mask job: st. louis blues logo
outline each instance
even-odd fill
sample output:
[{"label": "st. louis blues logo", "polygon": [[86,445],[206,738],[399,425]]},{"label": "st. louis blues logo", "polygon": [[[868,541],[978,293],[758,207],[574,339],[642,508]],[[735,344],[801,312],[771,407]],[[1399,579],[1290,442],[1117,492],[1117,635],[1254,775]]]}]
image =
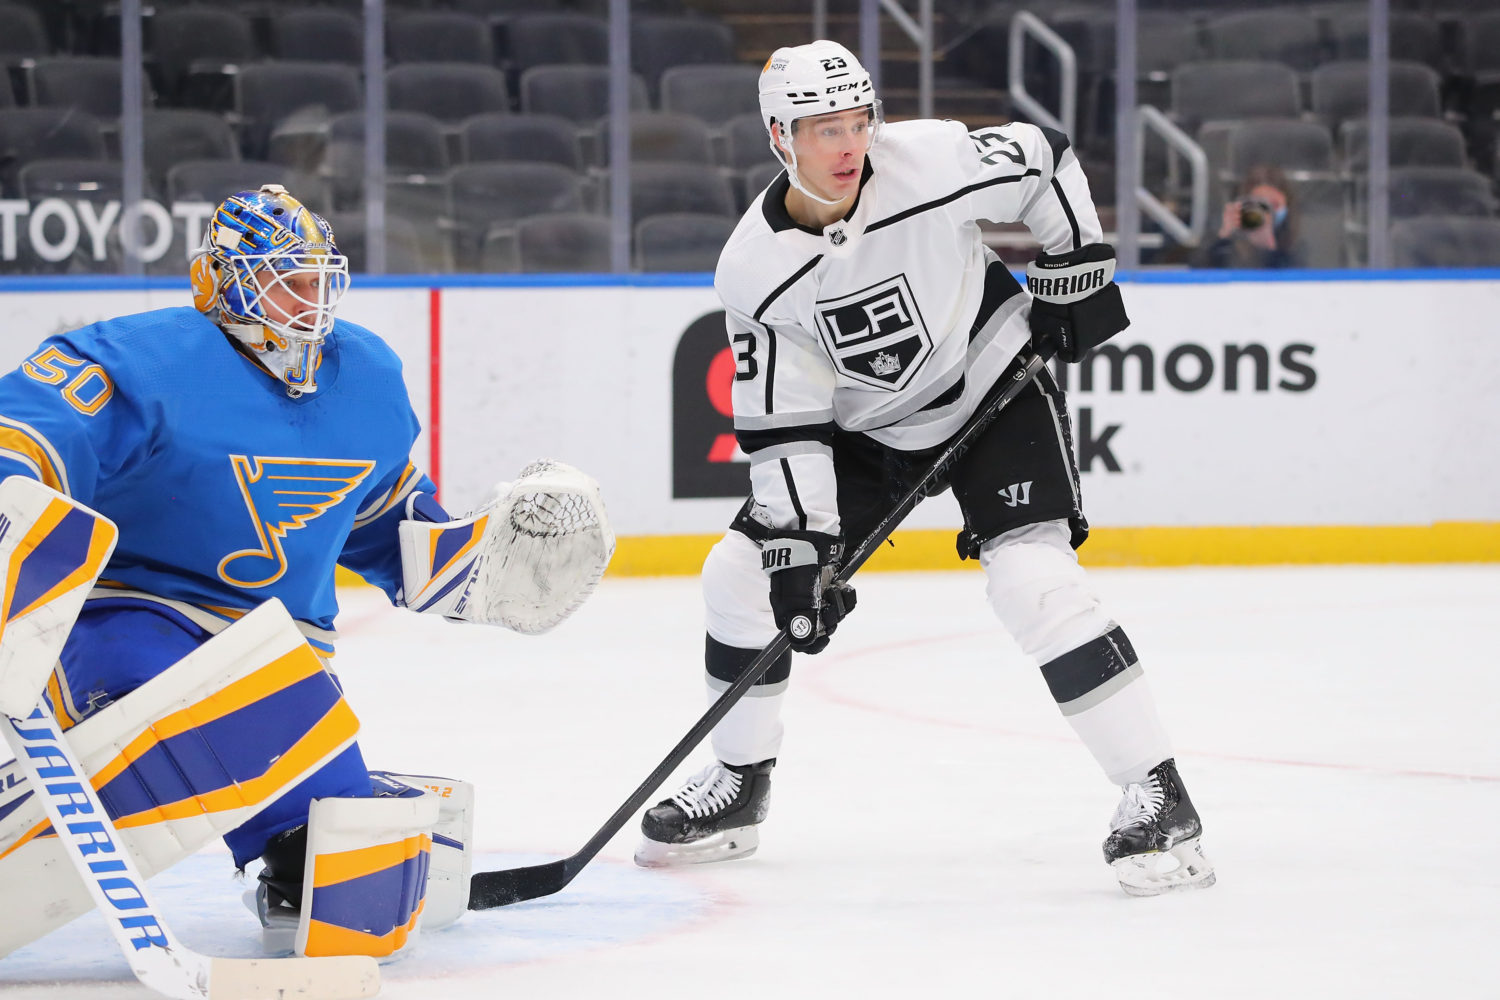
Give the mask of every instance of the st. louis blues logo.
[{"label": "st. louis blues logo", "polygon": [[816,316],[825,347],[841,373],[866,385],[898,391],[904,387],[933,351],[933,344],[906,278],[903,273],[848,295],[817,302]]},{"label": "st. louis blues logo", "polygon": [[232,468],[255,528],[259,546],[230,553],[218,563],[219,577],[232,585],[250,588],[266,587],[281,578],[289,566],[281,542],[289,532],[302,528],[343,501],[375,469],[374,461],[230,456]]}]

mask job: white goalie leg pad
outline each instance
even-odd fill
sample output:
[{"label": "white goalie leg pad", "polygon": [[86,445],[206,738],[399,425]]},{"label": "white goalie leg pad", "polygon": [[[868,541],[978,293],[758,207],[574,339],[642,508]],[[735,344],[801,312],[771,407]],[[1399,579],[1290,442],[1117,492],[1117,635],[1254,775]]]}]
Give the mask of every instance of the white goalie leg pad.
[{"label": "white goalie leg pad", "polygon": [[424,791],[419,794],[372,798],[323,798],[311,802],[302,902],[295,944],[295,953],[305,956],[365,955],[388,961],[415,944],[421,930],[433,833],[440,811],[438,796]]},{"label": "white goalie leg pad", "polygon": [[[145,878],[165,870],[216,837],[240,825],[346,749],[356,737],[359,723],[281,602],[273,599],[260,606],[138,689],[67,730],[65,737],[112,812],[128,803],[149,800],[149,807],[120,814],[116,822],[122,839]],[[0,912],[0,956],[39,937],[94,907],[92,899],[77,877],[43,810],[14,761],[0,768],[0,879],[7,905]],[[212,770],[198,766],[216,757],[215,747],[192,736],[196,727],[265,710],[262,698],[299,683],[309,706],[319,714],[318,721],[291,744],[249,748],[267,761],[261,774],[216,782]],[[179,775],[183,783],[175,799],[152,789],[142,775],[154,762]],[[171,766],[185,738],[199,748],[191,767]]]},{"label": "white goalie leg pad", "polygon": [[473,817],[474,789],[471,783],[443,777],[383,772],[373,772],[384,777],[430,793],[438,799],[439,814],[432,831],[432,842],[426,901],[422,923],[424,930],[429,932],[442,929],[454,923],[467,912],[473,864]]},{"label": "white goalie leg pad", "polygon": [[35,706],[86,597],[111,556],[119,534],[115,525],[102,515],[35,480],[12,475],[0,482],[0,611],[0,711],[13,718],[25,718]]},{"label": "white goalie leg pad", "polygon": [[614,551],[615,539],[594,478],[564,463],[541,461],[525,467],[514,482],[501,484],[493,497],[468,517],[442,522],[406,520],[399,525],[403,567],[403,603],[410,609],[473,622],[499,625],[528,635],[552,629],[578,609],[600,581]]}]

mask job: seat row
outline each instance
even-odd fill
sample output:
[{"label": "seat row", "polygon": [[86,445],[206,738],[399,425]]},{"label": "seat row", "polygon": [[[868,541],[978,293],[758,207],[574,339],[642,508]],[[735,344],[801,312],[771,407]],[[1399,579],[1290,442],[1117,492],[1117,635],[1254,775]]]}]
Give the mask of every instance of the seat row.
[{"label": "seat row", "polygon": [[[204,4],[156,9],[144,21],[145,61],[157,88],[168,103],[192,103],[196,78],[226,72],[226,68],[269,59],[357,67],[363,65],[367,26],[359,13],[329,7],[284,8],[263,19],[267,36],[262,44],[255,19],[232,6]],[[384,23],[385,50],[389,63],[457,62],[503,69],[513,82],[531,66],[559,63],[607,64],[610,38],[606,19],[576,12],[540,12],[488,18],[458,10],[397,10]],[[735,61],[735,41],[730,27],[713,17],[635,16],[631,20],[632,66],[653,94],[664,71],[673,65]],[[0,50],[9,58],[45,58],[65,49],[52,43],[41,15],[30,7],[0,1]]]}]

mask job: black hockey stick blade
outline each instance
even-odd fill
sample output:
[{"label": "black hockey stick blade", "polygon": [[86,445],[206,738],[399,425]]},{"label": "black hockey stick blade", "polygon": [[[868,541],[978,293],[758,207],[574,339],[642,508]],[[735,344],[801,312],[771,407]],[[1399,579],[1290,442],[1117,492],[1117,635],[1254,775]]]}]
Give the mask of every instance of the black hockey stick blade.
[{"label": "black hockey stick blade", "polygon": [[[473,874],[468,909],[483,910],[550,895],[562,890],[638,811],[738,701],[791,646],[784,629],[757,656],[612,816],[577,853],[567,858],[542,864]],[[1005,384],[997,386],[919,480],[845,560],[835,578],[846,583],[922,500],[936,492],[954,463],[1007,404],[1011,402],[1048,362],[1046,357],[1027,351],[1017,356]]]}]

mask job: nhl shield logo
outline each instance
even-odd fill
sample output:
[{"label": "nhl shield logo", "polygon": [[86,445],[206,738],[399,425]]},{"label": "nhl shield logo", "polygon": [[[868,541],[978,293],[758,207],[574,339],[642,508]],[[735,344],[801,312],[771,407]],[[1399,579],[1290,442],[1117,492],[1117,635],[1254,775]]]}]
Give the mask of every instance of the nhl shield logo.
[{"label": "nhl shield logo", "polygon": [[867,385],[899,392],[933,352],[933,342],[903,273],[856,292],[816,303],[816,317],[825,348],[842,374]]}]

